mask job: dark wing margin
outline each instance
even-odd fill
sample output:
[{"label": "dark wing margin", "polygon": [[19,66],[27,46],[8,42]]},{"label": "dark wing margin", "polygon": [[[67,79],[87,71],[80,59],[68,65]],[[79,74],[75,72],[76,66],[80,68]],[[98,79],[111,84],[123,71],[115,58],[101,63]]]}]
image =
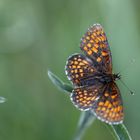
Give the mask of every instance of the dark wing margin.
[{"label": "dark wing margin", "polygon": [[112,59],[110,50],[107,38],[105,33],[101,25],[99,24],[94,24],[94,25],[90,27],[83,37],[82,37],[80,45],[81,50],[86,54],[86,56],[90,58],[94,63],[100,72],[101,71],[109,73],[112,73]]}]

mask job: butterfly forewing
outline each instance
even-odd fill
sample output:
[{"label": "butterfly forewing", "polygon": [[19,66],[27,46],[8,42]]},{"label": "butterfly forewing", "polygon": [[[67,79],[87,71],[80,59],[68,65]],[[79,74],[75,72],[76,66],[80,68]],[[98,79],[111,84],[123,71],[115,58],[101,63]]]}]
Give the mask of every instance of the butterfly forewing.
[{"label": "butterfly forewing", "polygon": [[94,25],[90,27],[83,37],[82,37],[80,46],[81,50],[85,53],[87,57],[91,58],[94,63],[94,64],[99,71],[104,72],[112,73],[112,62],[110,50],[106,35],[101,25],[99,24],[94,24]]},{"label": "butterfly forewing", "polygon": [[78,86],[83,86],[84,84],[84,86],[87,84],[84,82],[88,80],[88,78],[93,77],[94,77],[95,72],[96,74],[96,70],[93,66],[92,61],[85,56],[81,54],[74,54],[68,58],[65,68],[66,74],[69,80],[72,81],[73,85]]}]

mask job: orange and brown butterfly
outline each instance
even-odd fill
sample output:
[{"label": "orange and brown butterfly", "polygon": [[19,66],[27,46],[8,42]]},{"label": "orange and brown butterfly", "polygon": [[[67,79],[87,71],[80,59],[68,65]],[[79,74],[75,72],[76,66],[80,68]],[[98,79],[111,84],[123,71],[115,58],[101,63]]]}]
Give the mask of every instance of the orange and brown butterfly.
[{"label": "orange and brown butterfly", "polygon": [[123,105],[122,100],[119,89],[115,82],[115,80],[120,79],[120,75],[118,74],[113,74],[112,71],[112,61],[111,54],[109,46],[106,35],[101,25],[99,24],[94,24],[94,25],[90,27],[83,37],[82,37],[80,45],[81,50],[83,51],[85,55],[81,54],[74,54],[68,58],[67,63],[66,61],[65,71],[68,78],[72,83],[74,87],[74,88],[70,96],[73,103],[77,108],[83,111],[85,111],[89,110],[94,113],[95,116],[102,121],[103,121],[109,124],[119,124],[123,122],[124,115],[123,110]]}]

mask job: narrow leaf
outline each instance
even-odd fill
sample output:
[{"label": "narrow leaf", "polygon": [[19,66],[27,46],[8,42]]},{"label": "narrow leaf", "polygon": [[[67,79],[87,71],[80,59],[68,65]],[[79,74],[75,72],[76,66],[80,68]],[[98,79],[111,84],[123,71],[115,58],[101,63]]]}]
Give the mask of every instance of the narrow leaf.
[{"label": "narrow leaf", "polygon": [[0,96],[0,103],[4,103],[6,100],[6,98]]},{"label": "narrow leaf", "polygon": [[132,140],[132,139],[127,129],[124,124],[120,124],[118,125],[111,125],[112,129],[113,129],[115,134],[118,136],[118,140]]},{"label": "narrow leaf", "polygon": [[127,129],[124,124],[114,125],[110,125],[106,124],[106,125],[112,133],[113,135],[116,139],[117,140],[132,140],[132,139]]},{"label": "narrow leaf", "polygon": [[53,84],[59,88],[61,90],[66,92],[67,93],[71,93],[73,89],[72,88],[70,85],[64,83],[63,81],[50,71],[48,71],[48,75]]}]

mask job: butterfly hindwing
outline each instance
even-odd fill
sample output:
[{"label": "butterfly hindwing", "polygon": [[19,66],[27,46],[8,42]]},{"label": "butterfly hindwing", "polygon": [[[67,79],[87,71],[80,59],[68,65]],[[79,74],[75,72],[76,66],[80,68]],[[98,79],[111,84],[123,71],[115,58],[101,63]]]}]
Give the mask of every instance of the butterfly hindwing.
[{"label": "butterfly hindwing", "polygon": [[75,88],[71,94],[71,100],[76,107],[81,110],[85,110],[83,111],[91,109],[98,99],[99,96],[102,92],[103,88],[103,84],[101,83],[97,83],[96,85],[85,87],[81,87]]},{"label": "butterfly hindwing", "polygon": [[96,103],[96,104],[93,105],[93,110],[92,110],[97,117],[99,119],[105,122],[112,124],[117,124],[122,123],[124,115],[123,110],[123,105],[122,100],[119,89],[115,83],[114,82],[107,84],[105,89],[104,91]]}]

